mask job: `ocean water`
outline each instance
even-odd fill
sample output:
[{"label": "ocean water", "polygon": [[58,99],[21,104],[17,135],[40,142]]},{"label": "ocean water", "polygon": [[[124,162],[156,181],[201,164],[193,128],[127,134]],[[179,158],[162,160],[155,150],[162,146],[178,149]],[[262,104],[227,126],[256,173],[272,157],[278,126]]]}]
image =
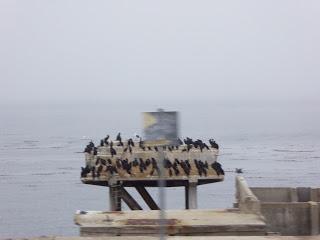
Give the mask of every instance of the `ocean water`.
[{"label": "ocean water", "polygon": [[[85,185],[80,182],[80,167],[84,165],[83,148],[91,138],[96,142],[107,134],[115,137],[119,130],[126,138],[141,132],[142,124],[141,111],[153,111],[160,107],[169,110],[176,110],[180,112],[180,135],[204,139],[215,138],[221,147],[219,160],[226,172],[225,182],[200,186],[198,192],[199,208],[221,208],[232,207],[235,191],[234,186],[235,168],[242,168],[250,186],[308,186],[319,187],[320,171],[320,112],[317,104],[292,104],[252,103],[242,104],[220,103],[196,103],[169,103],[160,105],[143,103],[47,104],[27,104],[1,105],[0,142],[0,237],[24,237],[48,235],[78,235],[79,228],[73,222],[73,216],[76,210],[108,210],[108,189],[104,187]],[[166,191],[166,208],[184,208],[184,190],[180,188],[171,188]],[[152,195],[157,199],[158,189],[149,189]],[[140,198],[134,191],[129,190],[135,197]]]}]

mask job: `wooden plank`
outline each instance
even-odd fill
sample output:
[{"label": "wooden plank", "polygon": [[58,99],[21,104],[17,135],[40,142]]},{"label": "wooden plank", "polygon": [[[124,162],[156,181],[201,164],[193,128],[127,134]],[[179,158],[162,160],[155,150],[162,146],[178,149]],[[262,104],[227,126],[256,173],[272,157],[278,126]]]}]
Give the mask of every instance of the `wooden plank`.
[{"label": "wooden plank", "polygon": [[128,193],[124,187],[121,187],[121,196],[122,200],[126,203],[131,210],[142,210],[142,208],[134,198]]},{"label": "wooden plank", "polygon": [[151,210],[160,210],[160,209],[156,203],[153,199],[152,197],[145,188],[146,187],[140,186],[135,186],[136,189],[141,196],[147,204]]}]

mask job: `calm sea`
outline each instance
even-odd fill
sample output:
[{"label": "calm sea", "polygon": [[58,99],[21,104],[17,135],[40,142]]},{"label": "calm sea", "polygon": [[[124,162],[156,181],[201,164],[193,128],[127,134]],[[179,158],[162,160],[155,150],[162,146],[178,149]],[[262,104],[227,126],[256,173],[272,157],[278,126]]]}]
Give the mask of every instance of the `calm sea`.
[{"label": "calm sea", "polygon": [[[222,208],[231,207],[234,200],[234,168],[243,168],[244,175],[250,186],[319,186],[320,166],[320,108],[317,104],[263,103],[234,104],[230,103],[169,103],[160,105],[141,103],[51,104],[27,104],[1,105],[0,134],[0,237],[23,237],[47,235],[78,235],[78,227],[73,224],[73,216],[76,210],[108,210],[108,188],[85,185],[79,181],[80,167],[84,165],[83,148],[91,138],[96,142],[107,134],[114,136],[120,131],[127,137],[131,137],[135,133],[141,133],[142,121],[140,113],[144,111],[153,111],[160,107],[166,110],[176,110],[180,112],[180,135],[204,139],[215,138],[221,147],[221,154],[218,158],[226,171],[225,182],[200,186],[198,192],[199,208]],[[167,189],[167,208],[182,208],[184,204],[184,190],[179,188]],[[158,189],[150,189],[153,196],[157,199]],[[133,195],[139,198],[135,192],[131,191]]]}]

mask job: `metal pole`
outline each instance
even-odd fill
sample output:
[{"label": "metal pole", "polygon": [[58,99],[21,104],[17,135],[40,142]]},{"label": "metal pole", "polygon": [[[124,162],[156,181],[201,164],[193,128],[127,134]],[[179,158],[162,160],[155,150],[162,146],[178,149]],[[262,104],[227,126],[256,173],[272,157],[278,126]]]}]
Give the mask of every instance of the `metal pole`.
[{"label": "metal pole", "polygon": [[159,147],[159,163],[160,174],[158,182],[159,190],[159,197],[160,213],[159,220],[160,230],[159,235],[160,233],[160,240],[165,240],[166,238],[166,215],[165,210],[166,206],[165,199],[165,184],[166,186],[165,178],[164,169],[165,171],[164,164],[164,153],[162,147],[163,146]]}]

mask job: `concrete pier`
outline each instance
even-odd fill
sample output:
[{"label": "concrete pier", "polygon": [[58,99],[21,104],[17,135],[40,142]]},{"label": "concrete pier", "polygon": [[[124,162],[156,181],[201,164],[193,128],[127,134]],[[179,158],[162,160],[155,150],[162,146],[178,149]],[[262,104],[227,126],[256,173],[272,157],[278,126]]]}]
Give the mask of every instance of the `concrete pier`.
[{"label": "concrete pier", "polygon": [[[237,236],[246,235],[266,235],[266,225],[262,218],[256,214],[242,213],[234,209],[217,210],[207,209],[195,210],[166,210],[165,231],[166,235],[198,236],[223,235],[233,235]],[[160,230],[159,217],[159,210],[152,211],[133,211],[111,212],[82,212],[75,215],[75,223],[80,226],[80,236],[115,236],[119,235],[124,236],[136,235],[143,236],[150,235],[157,236]]]}]

